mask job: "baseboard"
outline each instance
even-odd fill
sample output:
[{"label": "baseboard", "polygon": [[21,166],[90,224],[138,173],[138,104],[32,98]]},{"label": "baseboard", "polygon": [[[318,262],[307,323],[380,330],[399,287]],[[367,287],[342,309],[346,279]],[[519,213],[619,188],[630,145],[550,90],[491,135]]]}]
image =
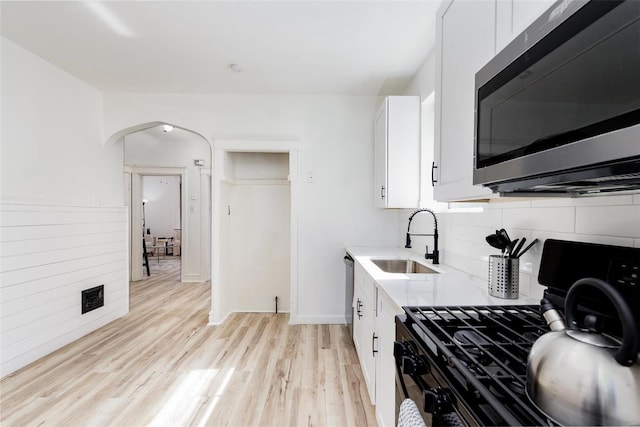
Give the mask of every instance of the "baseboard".
[{"label": "baseboard", "polygon": [[347,324],[345,315],[320,315],[314,316],[298,315],[296,321],[297,324],[343,324],[343,325]]},{"label": "baseboard", "polygon": [[211,326],[215,326],[220,325],[224,323],[231,313],[227,313],[219,322],[214,321],[214,318],[213,313],[211,310],[209,314],[209,318],[208,325]]},{"label": "baseboard", "polygon": [[207,281],[209,279],[205,280],[200,274],[184,274],[180,280],[184,283],[199,283]]}]

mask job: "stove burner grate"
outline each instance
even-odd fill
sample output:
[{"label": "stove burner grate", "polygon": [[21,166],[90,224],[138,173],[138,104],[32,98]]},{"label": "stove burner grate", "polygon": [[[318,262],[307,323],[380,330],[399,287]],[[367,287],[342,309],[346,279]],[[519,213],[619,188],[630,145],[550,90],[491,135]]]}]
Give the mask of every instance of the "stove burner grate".
[{"label": "stove burner grate", "polygon": [[[443,373],[450,373],[449,380],[460,384],[470,396],[478,396],[479,400],[489,405],[490,418],[496,416],[508,425],[548,425],[548,419],[535,408],[525,394],[527,357],[531,347],[537,338],[549,330],[539,311],[539,306],[451,306],[447,307],[404,307],[408,322],[426,346]],[[478,405],[469,404],[474,412]]]}]

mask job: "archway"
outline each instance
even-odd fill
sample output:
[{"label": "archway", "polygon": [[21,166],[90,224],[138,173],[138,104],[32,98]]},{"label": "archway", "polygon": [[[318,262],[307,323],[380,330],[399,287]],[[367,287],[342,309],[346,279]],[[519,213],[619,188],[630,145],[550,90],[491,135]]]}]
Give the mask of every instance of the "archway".
[{"label": "archway", "polygon": [[[125,162],[124,169],[126,199],[130,208],[129,226],[130,232],[130,251],[131,281],[141,280],[144,274],[142,240],[143,202],[144,197],[142,182],[142,178],[175,177],[180,187],[179,194],[180,207],[174,216],[171,228],[166,231],[157,225],[152,232],[154,236],[161,236],[180,240],[179,252],[180,256],[182,282],[199,282],[209,280],[211,276],[211,164],[212,158],[210,142],[199,133],[183,127],[160,121],[155,121],[137,125],[121,130],[108,139],[107,143],[122,142]],[[148,209],[153,201],[149,200],[146,205]]]}]

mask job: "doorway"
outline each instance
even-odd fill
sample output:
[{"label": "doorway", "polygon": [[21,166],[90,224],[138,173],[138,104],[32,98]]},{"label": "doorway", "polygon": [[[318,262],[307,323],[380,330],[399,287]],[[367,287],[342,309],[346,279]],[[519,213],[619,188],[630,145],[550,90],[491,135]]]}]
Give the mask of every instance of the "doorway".
[{"label": "doorway", "polygon": [[224,214],[222,231],[225,235],[220,251],[225,254],[227,261],[221,265],[227,286],[233,290],[228,299],[230,312],[290,312],[290,254],[289,250],[290,238],[290,204],[289,153],[227,152],[225,175],[221,197],[226,206]]},{"label": "doorway", "polygon": [[[180,282],[204,282],[210,279],[211,251],[210,215],[211,197],[210,183],[211,169],[211,150],[208,142],[198,134],[171,126],[171,132],[165,132],[166,125],[161,125],[124,135],[125,180],[129,180],[130,232],[130,281],[142,280],[147,274],[144,258],[143,237],[152,247],[148,252],[151,275],[154,264],[168,256],[180,258]],[[171,193],[169,205],[161,203],[161,199]],[[153,213],[164,213],[152,218]]]},{"label": "doorway", "polygon": [[[220,324],[233,311],[276,311],[276,297],[278,297],[278,311],[288,311],[290,324],[297,324],[298,264],[298,202],[298,140],[232,139],[214,141],[213,218],[213,237],[212,308],[209,318],[209,324]],[[260,274],[270,273],[277,263],[271,282],[267,285],[255,283]],[[238,292],[236,272],[251,271],[240,285],[244,287]],[[275,248],[273,257],[255,253],[252,243],[257,243],[258,251],[268,252]],[[280,287],[270,285],[278,281]],[[236,207],[242,210],[234,213]]]},{"label": "doorway", "polygon": [[151,276],[151,271],[160,266],[160,262],[179,260],[181,252],[181,232],[182,216],[181,175],[142,175],[143,217],[143,248],[145,269],[147,276]]}]

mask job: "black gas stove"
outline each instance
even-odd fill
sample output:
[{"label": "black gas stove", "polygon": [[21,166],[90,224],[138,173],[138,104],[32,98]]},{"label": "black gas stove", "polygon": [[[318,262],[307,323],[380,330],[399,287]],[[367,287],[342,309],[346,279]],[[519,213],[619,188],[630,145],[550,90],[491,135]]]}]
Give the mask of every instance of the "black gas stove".
[{"label": "black gas stove", "polygon": [[445,307],[404,307],[406,316],[399,316],[396,320],[396,339],[394,354],[400,373],[397,401],[405,398],[404,387],[409,397],[417,403],[428,425],[452,424],[444,420],[454,418],[450,413],[454,413],[463,425],[552,425],[550,421],[534,407],[525,394],[527,354],[537,338],[549,330],[537,306],[481,306],[465,307],[449,306]]},{"label": "black gas stove", "polygon": [[[538,305],[499,305],[495,306],[461,306],[403,307],[405,314],[396,317],[396,341],[393,348],[397,368],[396,387],[396,413],[406,397],[412,399],[418,407],[427,425],[476,425],[489,426],[556,425],[554,421],[545,416],[530,400],[525,392],[528,355],[534,342],[550,330]],[[538,279],[546,288],[544,297],[562,311],[567,290],[578,279],[584,277],[596,277],[609,282],[619,291],[635,312],[640,311],[640,249],[550,240],[546,240]],[[583,315],[597,318],[596,326],[611,337],[620,337],[617,315],[601,296],[588,294],[577,303]]]}]

